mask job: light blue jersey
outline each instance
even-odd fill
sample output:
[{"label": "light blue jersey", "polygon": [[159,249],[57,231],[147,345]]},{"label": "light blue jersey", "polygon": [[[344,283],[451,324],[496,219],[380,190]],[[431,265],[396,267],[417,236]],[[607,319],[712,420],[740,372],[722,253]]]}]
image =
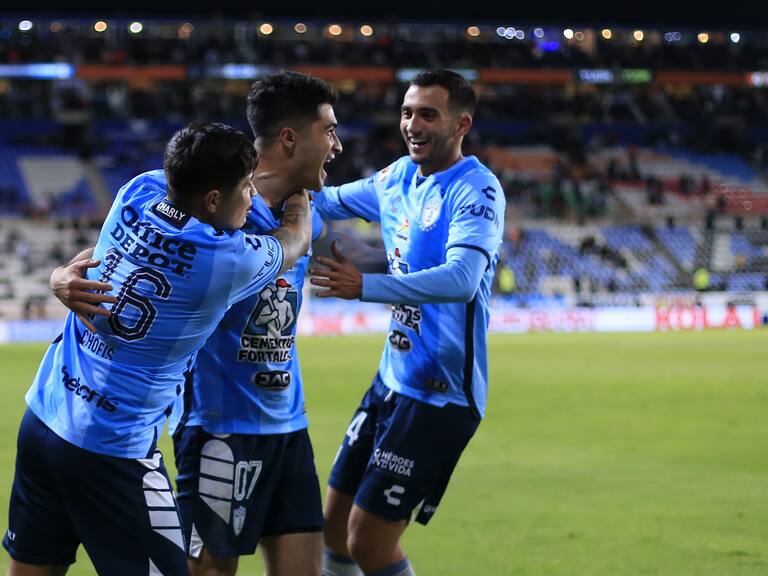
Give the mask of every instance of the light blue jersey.
[{"label": "light blue jersey", "polygon": [[67,318],[63,334],[50,346],[26,399],[31,410],[60,437],[87,450],[118,457],[139,458],[149,455],[174,401],[183,389],[185,371],[229,307],[273,282],[282,265],[283,250],[274,237],[219,231],[174,207],[166,199],[166,181],[162,170],[140,175],[125,185],[119,192],[102,229],[93,256],[101,261],[99,268],[87,275],[113,284],[116,300],[109,318],[98,316],[92,320],[99,333],[91,334],[71,312]]},{"label": "light blue jersey", "polygon": [[489,298],[503,232],[505,201],[502,188],[494,175],[473,156],[461,160],[445,171],[425,177],[418,175],[418,166],[406,156],[369,178],[337,187],[328,187],[316,196],[316,207],[325,220],[355,217],[381,222],[382,238],[386,249],[390,274],[399,275],[412,273],[445,265],[448,249],[461,248],[482,253],[488,262],[475,295],[468,303],[451,302],[394,305],[389,336],[379,366],[379,373],[384,385],[399,393],[438,406],[451,403],[470,407],[480,415],[484,414],[487,395],[487,331],[489,319]]},{"label": "light blue jersey", "polygon": [[[208,433],[249,434],[285,434],[306,428],[308,424],[305,410],[301,374],[295,342],[298,316],[302,301],[302,290],[307,267],[311,254],[311,250],[290,269],[257,293],[233,305],[199,353],[192,374],[193,387],[188,392],[191,396],[184,421],[187,426],[202,426]],[[279,226],[279,214],[273,213],[260,196],[253,197],[253,208],[242,230],[262,234]],[[322,233],[323,222],[313,209],[313,241]]]}]

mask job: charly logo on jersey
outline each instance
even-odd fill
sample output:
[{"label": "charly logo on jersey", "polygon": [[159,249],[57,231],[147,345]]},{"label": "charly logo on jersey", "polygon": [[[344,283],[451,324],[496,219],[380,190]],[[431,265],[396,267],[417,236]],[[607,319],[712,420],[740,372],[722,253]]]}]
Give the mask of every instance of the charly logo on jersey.
[{"label": "charly logo on jersey", "polygon": [[167,200],[163,200],[152,207],[152,211],[163,220],[180,229],[184,227],[191,218],[189,215],[174,206]]},{"label": "charly logo on jersey", "polygon": [[242,332],[238,354],[238,362],[263,363],[285,363],[291,360],[291,352],[295,338],[292,332],[296,324],[299,294],[297,290],[292,290],[292,285],[283,278],[279,278],[275,283],[267,286],[258,294],[258,300]]},{"label": "charly logo on jersey", "polygon": [[402,196],[396,194],[393,198],[389,204],[389,212],[392,214],[397,214],[401,211],[403,207],[403,203]]},{"label": "charly logo on jersey", "polygon": [[438,194],[427,200],[422,209],[420,220],[420,226],[422,230],[427,231],[433,229],[439,218],[443,201],[441,196]]}]

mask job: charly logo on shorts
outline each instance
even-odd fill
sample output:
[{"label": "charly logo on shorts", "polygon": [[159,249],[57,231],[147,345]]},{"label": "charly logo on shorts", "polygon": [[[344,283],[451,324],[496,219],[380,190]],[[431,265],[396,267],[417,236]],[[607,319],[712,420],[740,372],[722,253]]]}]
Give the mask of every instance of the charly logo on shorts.
[{"label": "charly logo on shorts", "polygon": [[405,487],[398,485],[394,485],[384,491],[383,494],[386,498],[389,505],[395,506],[399,506],[402,502],[400,498],[396,497],[405,494]]}]

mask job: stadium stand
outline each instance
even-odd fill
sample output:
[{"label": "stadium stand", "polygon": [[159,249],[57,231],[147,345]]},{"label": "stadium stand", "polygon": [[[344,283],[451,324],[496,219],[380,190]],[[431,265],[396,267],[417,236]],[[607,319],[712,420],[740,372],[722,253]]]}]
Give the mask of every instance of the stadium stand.
[{"label": "stadium stand", "polygon": [[[96,31],[91,19],[40,19],[23,32],[15,21],[0,16],[0,21],[0,150],[0,319],[61,315],[64,310],[46,294],[49,270],[92,242],[103,217],[119,187],[137,173],[161,166],[163,144],[171,133],[189,119],[218,119],[245,129],[244,102],[250,82],[261,73],[292,66],[329,78],[342,92],[336,111],[345,152],[329,167],[329,184],[366,177],[404,153],[396,127],[401,92],[414,68],[443,65],[463,70],[476,84],[482,97],[466,152],[479,155],[498,175],[509,203],[497,294],[525,306],[539,301],[624,304],[645,293],[684,293],[694,291],[696,272],[707,272],[706,290],[740,293],[768,290],[768,108],[760,68],[768,56],[768,43],[757,33],[737,39],[718,32],[706,43],[693,31],[648,30],[642,43],[632,38],[632,30],[617,30],[610,41],[596,29],[583,28],[566,37],[563,27],[513,29],[479,25],[475,30],[454,24],[417,25],[390,22],[363,28],[343,22],[337,35],[327,23],[308,22],[303,34],[290,22],[273,22],[270,33],[257,21],[147,21],[140,33],[127,32],[127,22],[112,19],[108,35]],[[375,227],[356,230],[373,242]]]}]

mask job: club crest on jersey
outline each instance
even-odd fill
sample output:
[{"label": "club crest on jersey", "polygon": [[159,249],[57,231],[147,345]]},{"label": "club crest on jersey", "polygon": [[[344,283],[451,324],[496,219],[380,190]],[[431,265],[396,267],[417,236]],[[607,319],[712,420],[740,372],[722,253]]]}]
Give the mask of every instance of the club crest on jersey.
[{"label": "club crest on jersey", "polygon": [[245,521],[246,513],[247,511],[245,507],[241,506],[234,509],[232,513],[232,525],[235,536],[239,536],[242,531]]},{"label": "club crest on jersey", "polygon": [[295,290],[291,290],[292,285],[283,278],[279,278],[274,284],[266,286],[258,295],[258,300],[251,313],[241,335],[238,362],[263,363],[284,363],[291,361],[291,351],[295,339],[293,332],[297,318],[299,293]]},{"label": "club crest on jersey", "polygon": [[439,195],[435,195],[425,203],[422,209],[420,220],[420,226],[422,230],[427,231],[433,228],[437,222],[439,218],[442,205],[442,197]]}]

